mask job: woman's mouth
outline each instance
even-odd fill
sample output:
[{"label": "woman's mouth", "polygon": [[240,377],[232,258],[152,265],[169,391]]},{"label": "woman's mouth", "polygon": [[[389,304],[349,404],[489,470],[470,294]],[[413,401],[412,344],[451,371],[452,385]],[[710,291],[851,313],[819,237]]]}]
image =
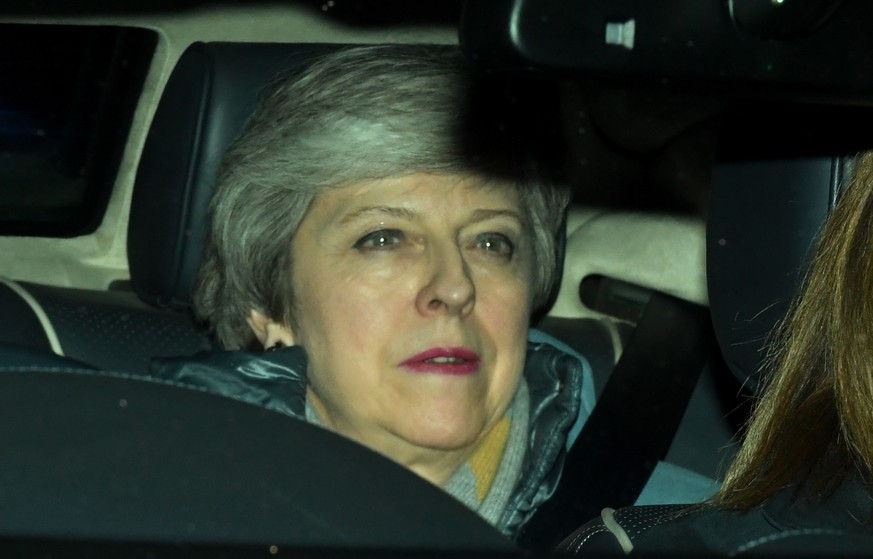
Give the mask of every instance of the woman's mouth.
[{"label": "woman's mouth", "polygon": [[400,363],[401,367],[416,373],[427,373],[449,375],[467,375],[475,373],[479,369],[480,361],[478,354],[471,350],[461,347],[434,347],[413,356]]}]

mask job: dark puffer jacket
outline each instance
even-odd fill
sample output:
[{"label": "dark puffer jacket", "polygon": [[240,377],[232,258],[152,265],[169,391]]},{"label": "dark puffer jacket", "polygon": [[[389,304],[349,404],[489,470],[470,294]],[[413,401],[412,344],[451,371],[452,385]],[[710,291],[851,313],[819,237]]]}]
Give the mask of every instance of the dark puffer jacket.
[{"label": "dark puffer jacket", "polygon": [[[500,530],[513,538],[541,504],[553,494],[562,472],[568,434],[576,422],[586,420],[593,406],[594,392],[590,368],[586,361],[543,333],[534,330],[529,337],[524,374],[530,397],[529,439],[520,479],[498,524]],[[204,389],[279,412],[300,419],[305,419],[305,411],[307,356],[298,346],[258,354],[236,351],[202,353],[192,358],[159,359],[153,363],[150,376]]]}]

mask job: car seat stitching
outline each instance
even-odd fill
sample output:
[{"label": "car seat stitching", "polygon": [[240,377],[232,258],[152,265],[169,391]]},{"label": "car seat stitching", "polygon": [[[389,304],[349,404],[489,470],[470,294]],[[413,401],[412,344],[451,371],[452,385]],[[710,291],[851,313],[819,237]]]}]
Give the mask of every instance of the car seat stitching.
[{"label": "car seat stitching", "polygon": [[684,505],[646,505],[648,506],[626,508],[617,510],[614,515],[617,523],[626,523],[625,530],[632,532],[632,535],[639,535],[651,528],[667,521],[677,519],[694,512],[695,508]]},{"label": "car seat stitching", "polygon": [[594,536],[601,533],[609,533],[609,529],[603,524],[596,524],[598,525],[591,526],[582,531],[574,537],[568,547],[574,553],[578,553],[587,541],[588,541]]},{"label": "car seat stitching", "polygon": [[747,551],[755,547],[774,541],[794,536],[815,535],[844,535],[845,531],[833,529],[796,529],[765,536],[752,540],[741,545],[729,554],[732,556]]}]

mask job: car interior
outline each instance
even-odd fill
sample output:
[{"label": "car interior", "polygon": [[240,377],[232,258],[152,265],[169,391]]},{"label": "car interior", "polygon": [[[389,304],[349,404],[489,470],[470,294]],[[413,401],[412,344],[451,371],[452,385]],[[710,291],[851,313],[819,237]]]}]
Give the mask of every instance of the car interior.
[{"label": "car interior", "polygon": [[[251,406],[144,380],[153,358],[185,356],[217,347],[191,313],[191,292],[203,245],[206,209],[221,158],[277,72],[295,73],[318,55],[344,45],[389,42],[459,45],[473,65],[522,99],[514,110],[539,117],[565,147],[564,171],[574,194],[562,240],[562,274],[548,309],[532,324],[584,355],[593,367],[597,405],[574,446],[556,499],[542,508],[519,543],[543,551],[603,508],[637,503],[657,463],[664,462],[717,481],[731,458],[756,389],[770,331],[784,315],[806,266],[807,254],[858,151],[869,148],[871,79],[841,67],[822,71],[823,64],[864,38],[853,24],[870,11],[861,1],[811,2],[807,12],[780,11],[777,2],[687,0],[675,2],[592,1],[570,7],[558,1],[443,2],[257,2],[103,3],[96,0],[72,7],[64,3],[0,4],[0,21],[7,53],[20,49],[29,63],[39,62],[39,44],[77,40],[77,33],[101,49],[99,33],[110,34],[117,65],[139,73],[111,92],[120,120],[100,139],[109,147],[93,166],[102,194],[85,196],[82,205],[99,214],[59,233],[41,217],[20,219],[21,191],[41,192],[37,178],[20,179],[12,165],[39,151],[81,148],[82,138],[67,137],[59,149],[50,128],[28,144],[15,130],[16,95],[0,92],[0,184],[0,271],[0,447],[7,449],[0,461],[0,549],[132,556],[130,542],[160,554],[269,554],[335,548],[441,550],[511,554],[519,551],[471,513],[403,469],[354,445]],[[290,437],[299,445],[296,454],[274,448],[277,437]],[[397,498],[373,508],[373,494]],[[363,472],[366,490],[347,481]],[[11,60],[0,64],[11,75],[17,69]],[[231,461],[233,469],[202,467]]]}]

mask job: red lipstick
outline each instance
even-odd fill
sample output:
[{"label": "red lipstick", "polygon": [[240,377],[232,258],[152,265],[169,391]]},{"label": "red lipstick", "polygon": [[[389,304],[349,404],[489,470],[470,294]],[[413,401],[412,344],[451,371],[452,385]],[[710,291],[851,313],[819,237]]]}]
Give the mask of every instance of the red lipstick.
[{"label": "red lipstick", "polygon": [[467,375],[472,374],[479,370],[480,361],[479,357],[474,351],[461,347],[434,347],[413,356],[400,363],[400,366],[416,373],[430,373],[448,375]]}]

